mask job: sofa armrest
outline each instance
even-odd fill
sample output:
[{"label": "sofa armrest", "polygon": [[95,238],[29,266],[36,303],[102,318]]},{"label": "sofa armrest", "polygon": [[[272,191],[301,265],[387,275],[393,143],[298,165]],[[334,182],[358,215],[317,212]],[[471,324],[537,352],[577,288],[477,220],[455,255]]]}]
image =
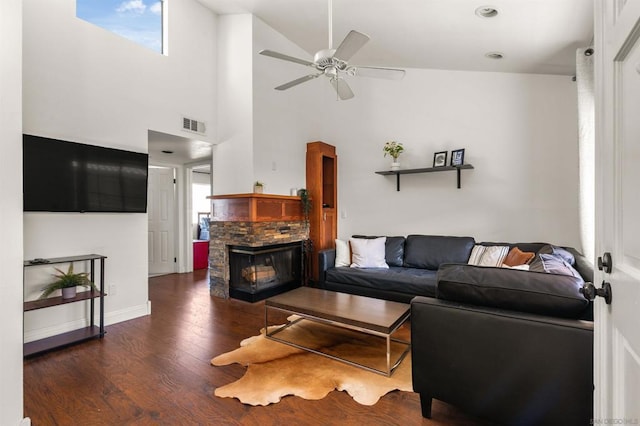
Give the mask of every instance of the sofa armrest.
[{"label": "sofa armrest", "polygon": [[411,304],[412,375],[414,391],[420,393],[424,414],[428,416],[432,397],[457,406],[467,412],[503,424],[588,424],[592,416],[593,386],[593,322],[565,319],[478,306],[424,297],[415,297]]},{"label": "sofa armrest", "polygon": [[327,249],[318,251],[318,268],[319,272],[318,283],[321,288],[323,289],[326,278],[326,271],[335,266],[336,249]]}]

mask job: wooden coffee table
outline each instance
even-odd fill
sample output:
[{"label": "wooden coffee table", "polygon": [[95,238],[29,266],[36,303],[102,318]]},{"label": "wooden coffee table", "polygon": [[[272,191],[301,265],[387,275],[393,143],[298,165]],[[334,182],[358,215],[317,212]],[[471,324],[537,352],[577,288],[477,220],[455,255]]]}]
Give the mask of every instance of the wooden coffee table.
[{"label": "wooden coffee table", "polygon": [[[391,337],[410,316],[410,305],[401,303],[307,287],[301,287],[265,300],[265,326],[267,338],[334,359],[383,375],[390,376],[410,350],[410,342]],[[358,363],[339,356],[333,355],[290,341],[275,337],[279,333],[302,319],[306,319],[380,337],[386,341],[386,370],[376,368]],[[300,318],[269,331],[269,324],[268,313],[273,309],[295,314]],[[403,345],[404,349],[396,360],[391,360],[392,352],[391,347],[393,342]]]}]

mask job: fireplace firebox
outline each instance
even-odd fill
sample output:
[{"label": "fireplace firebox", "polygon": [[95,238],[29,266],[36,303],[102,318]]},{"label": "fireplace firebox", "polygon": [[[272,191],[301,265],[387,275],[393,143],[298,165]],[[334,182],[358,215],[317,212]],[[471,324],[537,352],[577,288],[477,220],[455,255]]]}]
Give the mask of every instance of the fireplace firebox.
[{"label": "fireplace firebox", "polygon": [[300,286],[302,278],[302,242],[295,242],[291,243],[251,247],[233,245],[229,246],[229,295],[234,298],[252,302],[258,301]]}]

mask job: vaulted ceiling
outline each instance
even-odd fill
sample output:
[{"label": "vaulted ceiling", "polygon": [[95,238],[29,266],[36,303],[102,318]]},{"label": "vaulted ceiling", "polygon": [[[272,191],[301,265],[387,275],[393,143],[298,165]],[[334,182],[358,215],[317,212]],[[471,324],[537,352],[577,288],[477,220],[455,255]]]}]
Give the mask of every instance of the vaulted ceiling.
[{"label": "vaulted ceiling", "polygon": [[[351,64],[408,68],[425,68],[571,75],[575,73],[575,48],[588,46],[593,36],[593,1],[585,0],[333,0],[333,28],[334,48],[338,45],[350,29],[354,29],[370,36],[372,40],[351,59]],[[317,51],[328,47],[328,0],[198,0],[218,14],[251,13],[310,53],[308,59]],[[475,12],[479,7],[492,7],[498,11],[497,16],[486,18],[478,16]],[[491,59],[484,55],[491,52],[503,53],[503,59]]]}]

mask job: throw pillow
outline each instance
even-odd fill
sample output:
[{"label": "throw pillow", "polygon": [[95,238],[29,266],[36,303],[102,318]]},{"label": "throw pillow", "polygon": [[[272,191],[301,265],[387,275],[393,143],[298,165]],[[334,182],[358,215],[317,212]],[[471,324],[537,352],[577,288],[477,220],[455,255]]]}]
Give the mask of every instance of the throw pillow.
[{"label": "throw pillow", "polygon": [[349,241],[351,246],[352,256],[352,262],[350,266],[353,268],[389,268],[385,260],[385,249],[386,237],[379,237],[381,238],[369,239],[363,239],[353,238]]},{"label": "throw pillow", "polygon": [[529,252],[525,252],[521,251],[518,247],[513,247],[509,252],[507,256],[504,260],[503,264],[507,266],[511,266],[526,265],[535,257],[535,253]]},{"label": "throw pillow", "polygon": [[475,245],[471,253],[468,263],[469,265],[482,266],[498,267],[502,265],[509,252],[509,246],[491,246]]},{"label": "throw pillow", "polygon": [[343,267],[351,265],[351,251],[348,242],[343,240],[336,239],[335,242],[336,246],[336,250],[335,267]]},{"label": "throw pillow", "polygon": [[564,275],[570,275],[581,279],[581,275],[567,262],[560,257],[549,254],[538,254],[533,262],[531,262],[530,271]]},{"label": "throw pillow", "polygon": [[563,248],[552,245],[547,244],[540,249],[537,254],[547,254],[555,256],[560,258],[570,265],[575,265],[575,258],[572,253]]},{"label": "throw pillow", "polygon": [[[400,267],[403,266],[404,256],[405,237],[401,236],[386,236],[385,251],[385,260],[389,267],[396,266]],[[352,238],[358,238],[371,239],[380,238],[380,236],[354,235],[353,234]]]}]

